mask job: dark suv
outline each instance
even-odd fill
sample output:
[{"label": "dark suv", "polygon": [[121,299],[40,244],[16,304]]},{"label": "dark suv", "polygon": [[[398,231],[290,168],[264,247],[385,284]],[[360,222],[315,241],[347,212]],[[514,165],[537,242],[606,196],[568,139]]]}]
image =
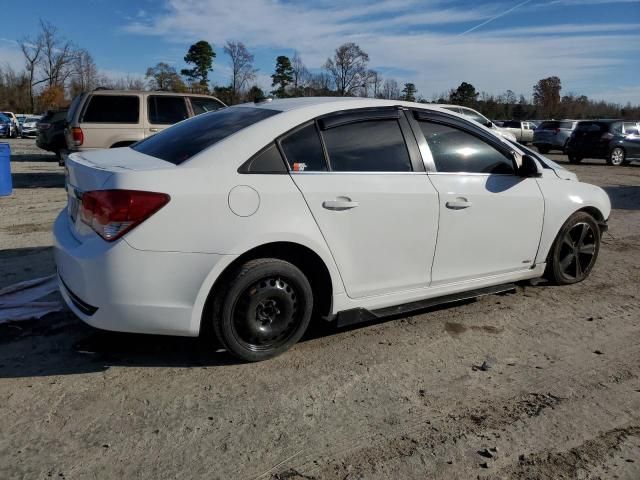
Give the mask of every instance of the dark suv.
[{"label": "dark suv", "polygon": [[37,125],[38,131],[36,143],[39,148],[55,153],[59,161],[61,158],[60,151],[66,148],[66,143],[64,133],[66,122],[67,109],[55,111],[51,110],[47,112]]},{"label": "dark suv", "polygon": [[640,160],[640,122],[634,121],[608,120],[579,121],[567,144],[567,154],[571,163],[578,163],[584,158],[598,158],[605,159],[609,165],[619,166],[627,163],[632,160]]}]

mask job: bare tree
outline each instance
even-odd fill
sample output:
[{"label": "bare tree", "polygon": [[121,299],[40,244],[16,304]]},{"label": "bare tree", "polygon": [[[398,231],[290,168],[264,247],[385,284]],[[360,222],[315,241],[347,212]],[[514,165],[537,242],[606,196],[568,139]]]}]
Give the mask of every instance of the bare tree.
[{"label": "bare tree", "polygon": [[254,55],[250,53],[242,42],[236,42],[228,41],[224,47],[224,52],[230,57],[232,65],[232,78],[231,83],[232,103],[236,103],[240,98],[242,93],[247,87],[249,83],[255,79],[257,70],[253,68]]},{"label": "bare tree", "polygon": [[42,42],[42,37],[40,36],[34,40],[33,40],[28,37],[24,37],[18,42],[25,59],[25,67],[29,80],[30,113],[35,111],[35,106],[33,90],[34,81],[38,64],[39,63],[43,47]]},{"label": "bare tree", "polygon": [[78,49],[71,65],[73,77],[71,84],[71,93],[73,97],[79,93],[95,89],[98,85],[100,79],[97,67],[90,53],[84,49]]},{"label": "bare tree", "polygon": [[382,98],[395,100],[400,98],[400,90],[397,81],[392,79],[385,80],[383,85],[381,94]]},{"label": "bare tree", "polygon": [[71,67],[76,55],[76,51],[73,44],[59,35],[56,27],[50,23],[41,21],[42,54],[40,64],[44,78],[41,82],[36,83],[46,82],[48,86],[60,86],[64,87],[67,81],[73,72]]},{"label": "bare tree", "polygon": [[291,61],[292,71],[292,81],[291,86],[295,95],[297,95],[300,89],[304,89],[307,85],[310,79],[310,75],[308,70],[304,64],[301,58],[296,51],[293,56]]},{"label": "bare tree", "polygon": [[164,62],[159,62],[156,66],[148,68],[145,76],[149,81],[149,85],[152,90],[158,90],[180,92],[184,92],[187,90],[186,86],[174,67]]},{"label": "bare tree", "polygon": [[333,78],[337,91],[340,96],[348,96],[354,94],[366,84],[367,74],[367,65],[369,58],[368,54],[361,49],[357,44],[350,42],[342,45],[336,49],[333,59],[329,57],[323,67],[329,71]]}]

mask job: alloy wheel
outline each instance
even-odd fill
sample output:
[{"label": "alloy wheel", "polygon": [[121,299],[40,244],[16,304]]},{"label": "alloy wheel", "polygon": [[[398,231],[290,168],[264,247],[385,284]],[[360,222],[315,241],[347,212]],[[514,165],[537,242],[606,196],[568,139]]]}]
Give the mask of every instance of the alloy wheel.
[{"label": "alloy wheel", "polygon": [[573,280],[580,281],[586,277],[594,264],[596,252],[596,233],[590,225],[584,222],[580,222],[571,227],[566,233],[563,239],[559,254],[559,266],[563,275]]},{"label": "alloy wheel", "polygon": [[612,150],[612,151],[610,155],[610,160],[612,165],[618,166],[622,164],[624,162],[625,156],[624,150],[621,148],[617,147]]}]

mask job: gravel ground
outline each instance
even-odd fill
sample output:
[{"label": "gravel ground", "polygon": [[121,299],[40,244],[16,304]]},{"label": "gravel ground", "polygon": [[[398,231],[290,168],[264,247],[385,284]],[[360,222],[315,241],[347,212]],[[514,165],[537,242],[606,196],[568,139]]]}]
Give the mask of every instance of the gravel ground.
[{"label": "gravel ground", "polygon": [[[608,167],[602,161],[586,161],[570,168],[583,180],[606,187],[614,208],[596,268],[587,282],[565,287],[519,285],[516,294],[490,297],[349,329],[316,326],[304,341],[279,358],[257,364],[240,364],[203,340],[105,333],[90,329],[67,313],[52,314],[39,321],[0,326],[0,478],[143,478],[271,479],[506,478],[541,479],[569,478],[640,479],[640,166]],[[0,287],[53,272],[50,230],[55,214],[64,207],[63,172],[52,157],[36,149],[33,140],[11,140],[14,195],[0,199]],[[550,156],[565,164],[565,156]],[[476,368],[486,360],[489,369]]]}]

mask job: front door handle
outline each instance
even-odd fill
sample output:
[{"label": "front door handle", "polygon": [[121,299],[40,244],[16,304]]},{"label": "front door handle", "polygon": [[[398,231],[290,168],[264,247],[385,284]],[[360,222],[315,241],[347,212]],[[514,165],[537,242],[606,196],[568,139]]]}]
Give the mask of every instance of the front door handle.
[{"label": "front door handle", "polygon": [[342,211],[351,209],[359,206],[359,203],[357,201],[353,201],[347,197],[338,197],[334,200],[327,200],[322,203],[323,208],[333,211]]},{"label": "front door handle", "polygon": [[465,198],[461,197],[459,197],[454,200],[445,202],[445,205],[447,208],[455,210],[459,210],[468,208],[473,204]]},{"label": "front door handle", "polygon": [[148,131],[153,132],[157,132],[161,130],[158,128],[153,127],[148,129],[150,130]]}]

